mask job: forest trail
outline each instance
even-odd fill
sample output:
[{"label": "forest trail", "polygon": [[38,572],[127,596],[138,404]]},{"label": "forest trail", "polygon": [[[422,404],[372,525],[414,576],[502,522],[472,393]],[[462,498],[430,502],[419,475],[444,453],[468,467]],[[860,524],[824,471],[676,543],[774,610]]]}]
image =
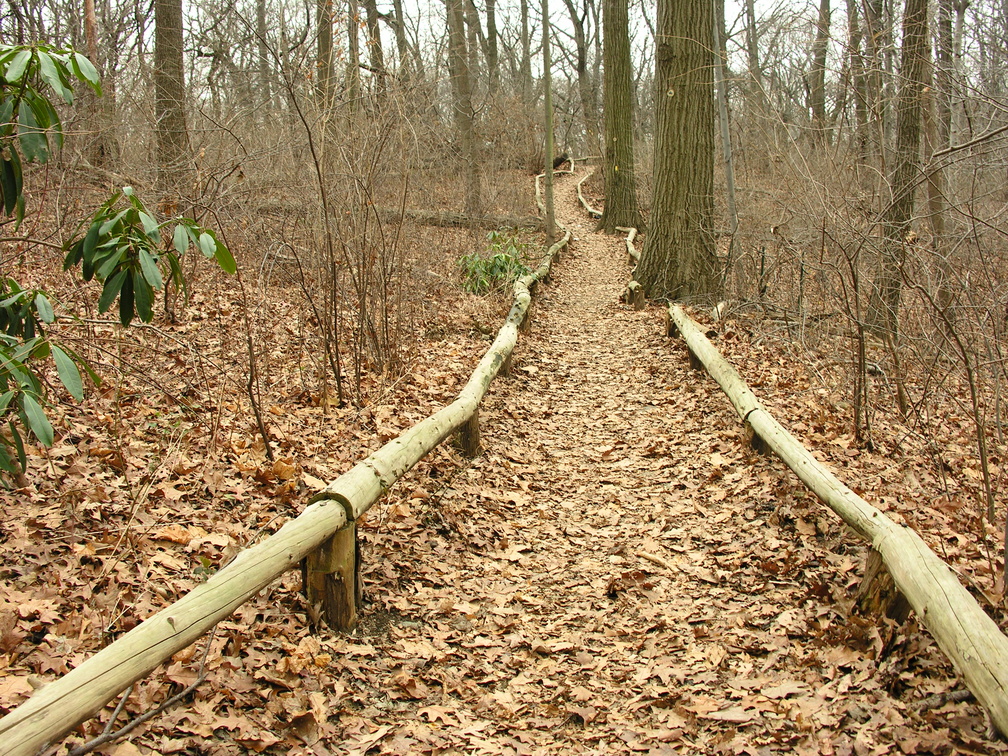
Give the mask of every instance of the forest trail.
[{"label": "forest trail", "polygon": [[[682,346],[663,337],[661,307],[635,312],[618,301],[628,275],[622,238],[597,234],[577,203],[574,176],[556,182],[558,218],[571,229],[575,241],[536,300],[532,334],[519,344],[512,375],[496,380],[481,411],[483,453],[435,495],[436,536],[406,508],[392,506],[376,532],[365,532],[365,584],[382,583],[368,597],[388,609],[388,634],[365,645],[367,672],[353,676],[376,687],[357,691],[361,718],[341,717],[345,737],[363,753],[656,753],[800,751],[847,754],[926,741],[911,712],[884,689],[875,653],[885,644],[873,621],[847,615],[862,551],[776,461],[750,451],[728,402],[707,375],[691,371]],[[904,659],[887,672],[896,679]],[[341,650],[352,661],[355,644]]]}]

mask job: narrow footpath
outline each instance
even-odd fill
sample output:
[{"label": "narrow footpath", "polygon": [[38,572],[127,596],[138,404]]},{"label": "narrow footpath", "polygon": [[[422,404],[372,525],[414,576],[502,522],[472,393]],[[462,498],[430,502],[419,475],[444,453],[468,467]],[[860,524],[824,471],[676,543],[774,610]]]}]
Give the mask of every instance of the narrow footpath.
[{"label": "narrow footpath", "polygon": [[387,623],[343,642],[342,682],[348,693],[338,729],[350,753],[824,753],[947,752],[950,734],[900,702],[900,674],[913,659],[885,657],[886,639],[873,620],[860,617],[850,609],[865,552],[778,462],[750,451],[727,401],[707,375],[691,371],[682,345],[663,336],[661,307],[635,312],[618,301],[629,274],[622,239],[598,234],[575,200],[575,177],[564,177],[557,185],[558,214],[576,240],[536,299],[532,333],[519,344],[512,374],[495,382],[481,413],[484,453],[437,487],[437,466],[417,474],[431,497],[384,505],[384,522],[370,522],[364,538],[365,578],[396,583],[397,595],[370,595],[371,613]]}]

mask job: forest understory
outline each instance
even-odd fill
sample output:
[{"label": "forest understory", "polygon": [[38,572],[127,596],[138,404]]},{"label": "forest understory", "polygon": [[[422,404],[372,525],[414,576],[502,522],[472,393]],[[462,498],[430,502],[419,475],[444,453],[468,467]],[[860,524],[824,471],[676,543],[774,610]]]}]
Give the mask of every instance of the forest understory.
[{"label": "forest understory", "polygon": [[[727,400],[704,373],[691,371],[683,345],[664,337],[661,306],[635,311],[618,301],[629,272],[622,238],[599,235],[575,199],[575,176],[558,179],[556,212],[575,237],[549,283],[538,288],[531,334],[519,341],[512,374],[496,380],[480,412],[483,452],[470,462],[446,442],[397,484],[361,525],[364,595],[360,627],[346,636],[320,628],[301,594],[301,574],[292,571],[129,693],[118,724],[151,710],[205,675],[191,694],[97,754],[666,753],[950,754],[1003,752],[978,705],[944,698],[964,688],[955,671],[913,616],[902,626],[862,613],[855,604],[867,548],[777,460],[753,452]],[[440,228],[425,232],[415,274],[429,283],[417,298],[415,356],[401,375],[365,373],[366,403],[337,407],[315,380],[313,349],[293,291],[278,273],[239,285],[208,268],[188,308],[129,332],[87,318],[63,336],[106,356],[105,382],[83,404],[61,403],[52,415],[58,438],[52,449],[30,449],[28,472],[17,488],[0,492],[0,715],[191,588],[240,550],[274,532],[331,478],[456,396],[507,312],[507,293],[481,298],[457,286],[456,259],[483,234]],[[968,413],[946,399],[938,433],[926,438],[878,401],[870,451],[851,432],[849,344],[825,329],[810,334],[749,307],[711,325],[714,340],[773,414],[867,501],[918,531],[1004,629],[1000,532],[984,521]],[[264,419],[275,450],[269,460],[245,393],[247,333],[259,347]],[[102,732],[113,706],[48,753],[64,753]],[[243,253],[263,273],[263,249]],[[889,389],[881,375],[874,390],[885,400]]]}]

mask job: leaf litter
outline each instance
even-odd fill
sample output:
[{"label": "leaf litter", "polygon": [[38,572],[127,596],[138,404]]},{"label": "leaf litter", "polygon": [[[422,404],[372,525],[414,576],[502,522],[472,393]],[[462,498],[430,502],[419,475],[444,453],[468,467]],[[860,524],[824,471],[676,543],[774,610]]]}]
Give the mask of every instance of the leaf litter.
[{"label": "leaf litter", "polygon": [[[636,312],[617,303],[626,270],[621,239],[599,236],[577,212],[570,178],[558,183],[558,208],[577,238],[549,284],[540,287],[531,334],[519,346],[512,375],[496,380],[481,412],[483,454],[469,462],[446,443],[413,470],[368,515],[361,528],[365,598],[360,627],[350,636],[316,630],[296,572],[289,572],[200,641],[134,687],[121,720],[150,710],[196,680],[207,642],[206,680],[191,698],[136,729],[127,741],[100,747],[99,753],[299,754],[796,753],[842,754],[1001,753],[976,703],[948,702],[921,710],[920,700],[962,687],[954,670],[912,618],[901,628],[859,614],[854,604],[866,549],[775,460],[752,452],[729,404],[705,375],[690,370],[682,347],[663,337],[659,307]],[[254,439],[240,397],[222,393],[215,446],[201,451],[182,442],[198,423],[168,400],[150,401],[129,385],[95,403],[93,414],[65,412],[60,440],[45,458],[33,457],[37,479],[3,499],[0,600],[0,705],[5,711],[195,585],[210,571],[296,514],[312,491],[453,395],[486,343],[457,333],[431,343],[400,390],[360,412],[332,411],[303,400],[293,380],[277,387],[268,417],[283,441],[272,464]],[[720,331],[716,341],[773,411],[874,504],[900,512],[933,543],[947,533],[945,554],[988,593],[980,544],[951,510],[899,507],[904,486],[935,487],[934,477],[918,457],[894,460],[856,448],[845,434],[835,395],[745,324]],[[84,725],[63,748],[100,733],[103,721]],[[184,362],[192,357],[162,348],[158,354]],[[200,358],[225,362],[225,346]]]}]

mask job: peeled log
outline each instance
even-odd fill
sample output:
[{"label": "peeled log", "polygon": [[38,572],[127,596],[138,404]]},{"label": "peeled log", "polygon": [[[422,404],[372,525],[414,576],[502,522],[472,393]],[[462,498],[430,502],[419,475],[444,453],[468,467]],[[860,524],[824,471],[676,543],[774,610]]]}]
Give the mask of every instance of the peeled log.
[{"label": "peeled log", "polygon": [[582,188],[584,183],[594,174],[594,170],[590,170],[578,181],[576,186],[577,196],[581,205],[589,215],[594,218],[600,218],[603,212],[590,205],[583,193]]},{"label": "peeled log", "polygon": [[0,752],[5,756],[34,756],[45,744],[57,742],[81,722],[95,715],[118,694],[196,640],[287,570],[296,569],[301,561],[321,548],[331,537],[370,508],[380,495],[437,445],[457,430],[469,419],[517,342],[518,328],[531,304],[531,288],[548,274],[556,256],[570,238],[569,230],[549,251],[538,268],[515,282],[513,307],[493,343],[454,402],[393,439],[316,495],[304,512],[267,539],[240,552],[234,561],[170,606],[151,617],[65,675],[39,689],[30,699],[0,719]]},{"label": "peeled log", "polygon": [[693,354],[701,361],[726,394],[739,415],[810,489],[878,552],[895,584],[939,646],[961,674],[976,698],[988,711],[994,724],[1004,736],[1008,732],[1008,640],[946,565],[912,529],[896,524],[844,485],[765,410],[736,371],[720,354],[680,306],[670,308],[670,318]]}]

